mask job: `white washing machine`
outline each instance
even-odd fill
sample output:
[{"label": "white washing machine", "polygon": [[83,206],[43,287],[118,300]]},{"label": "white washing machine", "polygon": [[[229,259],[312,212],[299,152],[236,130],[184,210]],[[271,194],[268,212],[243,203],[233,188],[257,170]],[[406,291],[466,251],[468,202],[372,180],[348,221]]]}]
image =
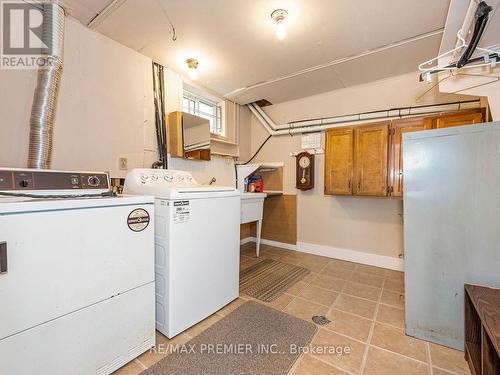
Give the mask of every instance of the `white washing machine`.
[{"label": "white washing machine", "polygon": [[109,181],[106,173],[66,172],[32,170],[0,169],[0,374],[5,375],[28,375],[109,374],[155,345],[154,294],[154,207],[152,197],[130,196],[108,197]]},{"label": "white washing machine", "polygon": [[240,196],[240,192],[233,188],[227,187],[199,185],[189,172],[172,170],[146,169],[135,169],[127,175],[124,190],[125,194],[145,194],[155,196],[156,296],[156,328],[169,338],[173,337],[209,316],[239,296]]}]

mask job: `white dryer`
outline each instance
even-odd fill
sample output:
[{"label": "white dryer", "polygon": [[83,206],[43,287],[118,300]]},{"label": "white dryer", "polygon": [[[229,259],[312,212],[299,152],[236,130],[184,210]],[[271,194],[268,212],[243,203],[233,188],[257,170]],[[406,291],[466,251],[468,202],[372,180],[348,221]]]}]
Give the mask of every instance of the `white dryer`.
[{"label": "white dryer", "polygon": [[101,173],[6,169],[0,168],[0,374],[5,375],[28,375],[109,374],[155,345],[154,302],[154,209],[152,197],[130,196],[112,196],[109,192],[109,179],[107,174]]},{"label": "white dryer", "polygon": [[189,172],[172,170],[146,169],[135,169],[127,175],[124,190],[125,194],[143,194],[155,196],[155,224],[156,302],[156,328],[170,339],[209,316],[239,296],[240,197],[240,192],[233,188],[198,184]]}]

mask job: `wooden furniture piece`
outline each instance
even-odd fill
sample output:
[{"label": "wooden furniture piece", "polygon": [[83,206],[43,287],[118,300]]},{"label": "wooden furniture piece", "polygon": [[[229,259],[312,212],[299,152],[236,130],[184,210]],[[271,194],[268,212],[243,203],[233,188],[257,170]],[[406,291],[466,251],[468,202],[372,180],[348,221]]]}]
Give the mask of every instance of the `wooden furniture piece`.
[{"label": "wooden furniture piece", "polygon": [[[185,129],[183,129],[183,124],[184,120],[183,117],[188,116],[195,117],[194,115],[186,114],[180,111],[168,113],[167,136],[168,151],[172,157],[180,157],[189,159],[208,160],[212,159],[210,149],[198,149],[187,151],[184,150],[184,138]],[[209,138],[210,133],[208,131],[208,140]]]},{"label": "wooden furniture piece", "polygon": [[458,114],[450,116],[442,116],[436,119],[436,128],[443,128],[481,123],[483,121],[483,117],[481,113],[467,113],[463,114]]},{"label": "wooden furniture piece", "polygon": [[325,158],[324,181],[324,193],[330,195],[351,195],[385,197],[389,196],[398,197],[403,197],[403,134],[410,132],[448,127],[482,123],[485,119],[485,108],[466,110],[434,116],[405,118],[380,123],[334,128],[325,132]]},{"label": "wooden furniture piece", "polygon": [[439,116],[428,116],[423,118],[426,125],[429,128],[435,129],[442,128],[475,124],[481,123],[486,121],[486,112],[484,108],[480,108],[473,110],[466,110],[438,115]]},{"label": "wooden furniture piece", "polygon": [[500,289],[482,286],[465,284],[465,299],[464,303],[465,313],[465,358],[468,362],[472,375],[496,375],[500,374]]},{"label": "wooden furniture piece", "polygon": [[182,130],[182,111],[175,111],[168,114],[167,133],[167,139],[168,151],[172,157],[183,157],[184,155],[183,145]]},{"label": "wooden furniture piece", "polygon": [[388,170],[388,156],[389,128],[390,122],[387,122],[378,124],[355,127],[355,158],[354,162],[355,190],[355,195],[378,196],[386,196],[388,192],[387,186],[388,186],[387,174]]},{"label": "wooden furniture piece", "polygon": [[326,131],[325,136],[325,151],[324,188],[324,193],[332,195],[352,195],[352,190],[354,147],[354,132],[353,128],[347,127],[343,127]]}]

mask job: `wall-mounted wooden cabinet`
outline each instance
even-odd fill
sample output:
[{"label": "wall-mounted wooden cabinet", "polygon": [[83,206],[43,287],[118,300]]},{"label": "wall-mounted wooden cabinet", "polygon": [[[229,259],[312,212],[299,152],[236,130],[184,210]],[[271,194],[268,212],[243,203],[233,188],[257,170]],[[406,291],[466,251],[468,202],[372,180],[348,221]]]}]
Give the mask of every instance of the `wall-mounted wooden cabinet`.
[{"label": "wall-mounted wooden cabinet", "polygon": [[326,132],[325,149],[325,172],[324,176],[325,186],[325,194],[338,195],[352,195],[353,166],[354,134],[353,128],[343,128],[333,129]]},{"label": "wall-mounted wooden cabinet", "polygon": [[325,138],[325,168],[324,172],[325,194],[332,195],[351,195],[384,197],[389,196],[399,197],[403,195],[403,134],[410,132],[479,123],[484,121],[484,109],[477,109],[427,117],[415,117],[384,122],[380,123],[337,128],[326,131]]},{"label": "wall-mounted wooden cabinet", "polygon": [[443,128],[459,126],[481,123],[485,121],[483,111],[480,112],[476,111],[462,111],[464,112],[431,117],[426,117],[425,122],[432,128],[438,129]]},{"label": "wall-mounted wooden cabinet", "polygon": [[210,143],[210,129],[209,121],[201,117],[179,111],[175,111],[168,114],[167,137],[168,151],[172,157],[181,157],[189,159],[207,160],[211,160]]},{"label": "wall-mounted wooden cabinet", "polygon": [[386,196],[388,191],[387,187],[388,157],[388,152],[389,130],[390,122],[371,125],[355,127],[354,167],[355,185],[355,195],[378,196]]},{"label": "wall-mounted wooden cabinet", "polygon": [[432,123],[424,121],[424,117],[418,117],[416,118],[412,118],[396,120],[392,121],[391,132],[390,162],[389,173],[389,181],[391,188],[391,192],[393,196],[403,196],[403,134],[411,132],[432,129]]},{"label": "wall-mounted wooden cabinet", "polygon": [[338,195],[354,195],[382,196],[387,193],[387,162],[389,121],[384,123],[348,128],[339,128],[326,131],[325,160],[325,194]]}]

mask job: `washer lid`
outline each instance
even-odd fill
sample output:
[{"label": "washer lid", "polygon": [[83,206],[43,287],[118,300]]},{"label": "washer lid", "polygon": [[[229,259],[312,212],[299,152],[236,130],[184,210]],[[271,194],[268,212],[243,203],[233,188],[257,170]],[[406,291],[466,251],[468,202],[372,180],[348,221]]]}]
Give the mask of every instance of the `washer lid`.
[{"label": "washer lid", "polygon": [[124,192],[127,194],[144,194],[166,199],[199,199],[214,198],[232,196],[239,196],[240,192],[234,188],[221,186],[199,184],[189,172],[173,170],[149,169],[135,169],[128,173],[125,181]]}]

